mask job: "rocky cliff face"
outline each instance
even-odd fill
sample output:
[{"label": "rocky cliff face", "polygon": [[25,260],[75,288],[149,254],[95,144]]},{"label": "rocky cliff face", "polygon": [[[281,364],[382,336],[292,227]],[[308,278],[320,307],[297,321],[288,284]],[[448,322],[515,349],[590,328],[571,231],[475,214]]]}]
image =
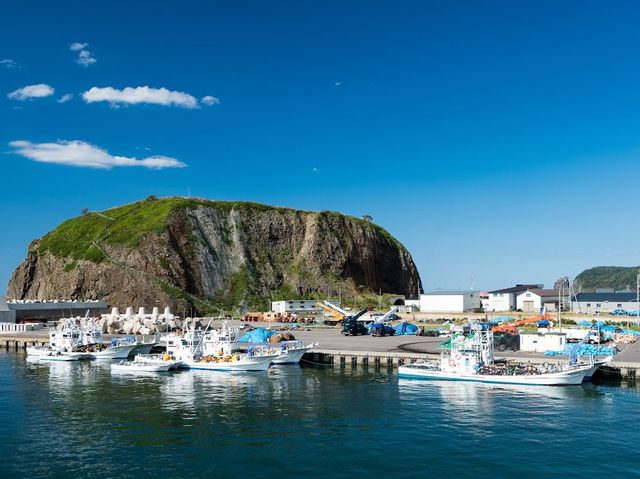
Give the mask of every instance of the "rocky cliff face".
[{"label": "rocky cliff face", "polygon": [[368,221],[329,212],[310,212],[242,202],[218,202],[178,198],[150,199],[98,213],[90,213],[63,223],[53,231],[30,244],[26,259],[15,271],[8,286],[8,296],[14,298],[55,298],[102,299],[115,306],[148,306],[168,304],[182,312],[193,308],[201,312],[218,309],[228,310],[266,307],[269,300],[311,296],[315,293],[357,296],[380,291],[414,296],[420,285],[418,273],[410,255],[403,246],[383,229]]}]

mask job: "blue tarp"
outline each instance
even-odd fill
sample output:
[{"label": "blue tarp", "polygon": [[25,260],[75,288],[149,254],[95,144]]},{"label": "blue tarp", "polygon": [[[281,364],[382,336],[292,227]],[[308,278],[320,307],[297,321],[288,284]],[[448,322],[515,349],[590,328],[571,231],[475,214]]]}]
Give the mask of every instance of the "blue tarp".
[{"label": "blue tarp", "polygon": [[491,324],[495,324],[505,322],[511,322],[515,320],[515,318],[513,317],[505,316],[502,316],[491,319],[489,322]]},{"label": "blue tarp", "polygon": [[275,332],[260,328],[256,328],[256,329],[249,331],[238,340],[239,343],[263,343],[268,342],[268,338],[277,333]]},{"label": "blue tarp", "polygon": [[402,322],[395,326],[395,334],[398,335],[415,335],[415,334],[418,329],[418,327],[410,323],[404,322]]},{"label": "blue tarp", "polygon": [[[600,355],[613,355],[617,352],[612,348],[601,346],[600,347],[589,344],[583,344],[579,346],[576,352],[577,356]],[[543,354],[550,356],[557,356],[559,355],[570,356],[572,350],[577,344],[566,344],[564,350],[560,351],[548,351]]]}]

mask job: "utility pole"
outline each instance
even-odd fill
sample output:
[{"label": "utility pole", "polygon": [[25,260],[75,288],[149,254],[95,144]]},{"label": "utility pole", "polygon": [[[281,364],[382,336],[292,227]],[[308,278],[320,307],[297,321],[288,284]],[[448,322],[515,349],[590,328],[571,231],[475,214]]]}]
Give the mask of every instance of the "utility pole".
[{"label": "utility pole", "polygon": [[[638,276],[636,276],[636,322],[640,319],[639,314],[640,316],[640,270],[638,270]],[[629,329],[629,324],[630,318],[628,322],[627,320],[627,329]],[[627,318],[629,317],[628,315]]]},{"label": "utility pole", "polygon": [[[379,310],[383,309],[381,307],[382,300],[381,289],[379,289],[379,301],[378,310]],[[639,276],[640,278],[640,275]]]},{"label": "utility pole", "polygon": [[558,320],[560,333],[562,333],[562,322],[561,320],[562,308],[564,289],[564,278],[563,278],[560,284],[559,292],[558,305]]}]

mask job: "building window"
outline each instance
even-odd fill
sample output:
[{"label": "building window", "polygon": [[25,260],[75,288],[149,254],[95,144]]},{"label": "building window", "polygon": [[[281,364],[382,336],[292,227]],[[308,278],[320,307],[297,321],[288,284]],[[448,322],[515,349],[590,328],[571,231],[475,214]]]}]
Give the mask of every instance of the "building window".
[{"label": "building window", "polygon": [[623,304],[619,303],[617,305],[618,308],[622,307],[622,305]]},{"label": "building window", "polygon": [[592,304],[588,303],[587,302],[586,307],[590,307],[591,305]]},{"label": "building window", "polygon": [[595,307],[601,307],[601,304],[599,303],[595,305],[597,306]]},{"label": "building window", "polygon": [[526,293],[526,297],[531,297],[531,293]]}]

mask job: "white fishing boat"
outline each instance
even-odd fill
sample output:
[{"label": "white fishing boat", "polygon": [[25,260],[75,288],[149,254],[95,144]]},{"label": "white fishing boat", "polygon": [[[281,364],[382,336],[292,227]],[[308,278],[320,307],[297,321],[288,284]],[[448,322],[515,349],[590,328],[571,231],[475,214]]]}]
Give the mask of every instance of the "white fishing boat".
[{"label": "white fishing boat", "polygon": [[59,361],[63,362],[76,361],[83,358],[82,356],[78,355],[74,355],[58,351],[52,351],[48,354],[39,355],[38,358],[41,361]]},{"label": "white fishing boat", "polygon": [[147,355],[151,353],[152,348],[158,344],[156,340],[152,340],[148,341],[144,339],[141,341],[137,341],[135,347],[130,354],[131,356],[140,355]]},{"label": "white fishing boat", "polygon": [[88,322],[85,326],[80,329],[83,348],[76,348],[76,350],[82,349],[91,354],[93,359],[126,359],[137,354],[148,354],[156,343],[155,341],[137,341],[134,336],[119,337],[113,338],[110,343],[105,345],[101,328],[96,322]]},{"label": "white fishing boat", "polygon": [[117,363],[111,364],[111,371],[114,372],[135,373],[142,372],[167,372],[172,368],[172,364],[169,362],[163,363],[159,363],[156,361],[150,361],[143,358],[136,357],[133,361],[121,361]]},{"label": "white fishing boat", "polygon": [[273,360],[273,364],[277,365],[298,364],[304,354],[313,348],[318,346],[318,343],[310,344],[305,345],[301,340],[294,340],[292,341],[284,341],[280,342],[280,355]]},{"label": "white fishing boat", "polygon": [[134,357],[134,361],[143,361],[149,363],[160,364],[165,365],[169,365],[169,370],[179,369],[182,365],[182,362],[177,360],[165,352],[164,354],[139,354]]},{"label": "white fishing boat", "polygon": [[49,345],[41,346],[27,346],[26,351],[28,357],[38,357],[45,356],[50,357],[58,354],[56,353],[65,353],[77,359],[84,359],[89,357],[85,354],[72,354],[73,349],[82,345],[82,332],[76,325],[74,320],[70,319],[66,319],[62,321],[60,329],[50,329],[49,334]]},{"label": "white fishing boat", "polygon": [[171,356],[182,363],[182,368],[223,371],[263,371],[268,369],[272,362],[279,354],[274,352],[267,347],[251,347],[247,353],[236,353],[233,348],[234,338],[226,325],[220,330],[209,331],[210,321],[204,331],[201,329],[187,328],[183,336],[173,333],[164,336],[160,339],[166,344],[166,352]]},{"label": "white fishing boat", "polygon": [[568,363],[549,363],[542,365],[503,363],[494,363],[493,348],[493,333],[488,329],[484,331],[479,323],[472,325],[472,333],[468,335],[458,334],[441,344],[441,355],[438,361],[422,361],[398,367],[399,377],[436,380],[465,381],[504,384],[543,385],[580,385],[586,377],[590,377],[599,366],[611,360],[611,356],[598,362],[591,356],[581,363],[573,353]]}]

